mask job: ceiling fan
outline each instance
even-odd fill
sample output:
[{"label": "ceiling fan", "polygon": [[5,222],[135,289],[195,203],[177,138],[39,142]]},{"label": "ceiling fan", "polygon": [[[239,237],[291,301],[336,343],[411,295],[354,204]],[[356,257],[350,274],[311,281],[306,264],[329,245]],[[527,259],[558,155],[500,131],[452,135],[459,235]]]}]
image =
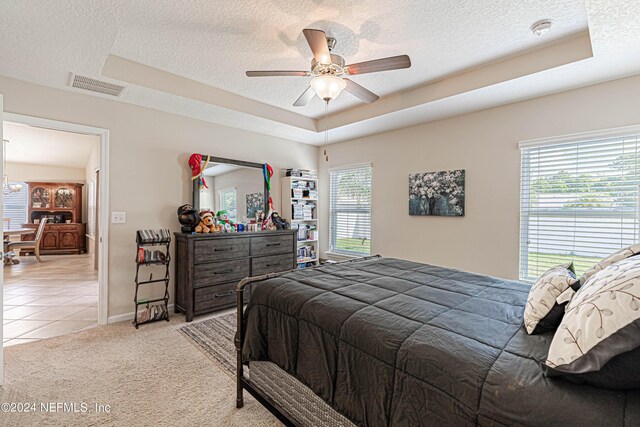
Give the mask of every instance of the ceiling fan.
[{"label": "ceiling fan", "polygon": [[366,103],[371,103],[379,99],[379,96],[346,77],[355,75],[407,68],[411,66],[410,56],[402,55],[346,65],[344,58],[336,54],[331,53],[336,45],[336,39],[326,36],[325,32],[317,29],[304,29],[303,33],[309,45],[314,56],[311,62],[311,71],[247,71],[246,76],[252,77],[290,76],[307,77],[313,76],[308,89],[295,101],[294,106],[305,106],[315,94],[327,102],[334,99],[344,90],[350,93]]}]

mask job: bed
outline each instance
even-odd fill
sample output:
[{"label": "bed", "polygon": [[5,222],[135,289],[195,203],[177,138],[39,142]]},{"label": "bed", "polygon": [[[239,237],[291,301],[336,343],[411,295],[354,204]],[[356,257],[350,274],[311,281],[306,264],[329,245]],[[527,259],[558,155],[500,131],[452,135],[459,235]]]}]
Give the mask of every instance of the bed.
[{"label": "bed", "polygon": [[305,424],[291,417],[290,413],[251,378],[251,365],[268,364],[316,395],[339,415],[360,426],[420,426],[443,425],[468,426],[535,425],[610,425],[625,426],[640,425],[640,390],[620,391],[598,388],[543,376],[539,364],[546,356],[553,334],[527,335],[521,323],[529,284],[397,259],[373,257],[362,260],[243,280],[238,286],[238,299],[242,302],[242,290],[250,283],[252,287],[251,301],[244,311],[240,302],[236,343],[238,354],[238,407],[242,407],[242,391],[247,389],[287,425]]}]

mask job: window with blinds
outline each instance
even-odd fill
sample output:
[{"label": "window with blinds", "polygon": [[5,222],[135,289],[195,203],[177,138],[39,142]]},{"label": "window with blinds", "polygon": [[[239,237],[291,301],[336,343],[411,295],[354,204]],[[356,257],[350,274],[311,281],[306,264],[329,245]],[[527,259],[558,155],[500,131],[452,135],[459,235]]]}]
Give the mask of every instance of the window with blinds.
[{"label": "window with blinds", "polygon": [[9,182],[10,185],[22,185],[22,190],[5,194],[3,199],[4,219],[5,217],[4,227],[12,229],[22,228],[22,224],[27,223],[28,199],[27,183],[23,182]]},{"label": "window with blinds", "polygon": [[621,248],[638,242],[639,224],[640,169],[639,140],[638,135],[615,137],[602,137],[570,142],[521,145],[521,225],[520,248],[520,278],[534,280],[552,266],[572,261],[578,276],[604,257]]},{"label": "window with blinds", "polygon": [[227,211],[228,217],[232,222],[237,222],[237,197],[236,188],[231,188],[233,189],[220,190],[220,210]]},{"label": "window with blinds", "polygon": [[371,181],[372,169],[370,165],[355,166],[330,170],[330,252],[348,255],[365,256],[370,254],[371,226]]}]

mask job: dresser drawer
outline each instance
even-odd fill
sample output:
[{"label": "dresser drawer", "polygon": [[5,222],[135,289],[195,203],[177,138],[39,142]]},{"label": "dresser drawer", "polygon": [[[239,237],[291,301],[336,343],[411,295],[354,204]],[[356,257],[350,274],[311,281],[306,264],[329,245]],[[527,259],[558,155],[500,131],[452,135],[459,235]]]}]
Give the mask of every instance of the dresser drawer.
[{"label": "dresser drawer", "polygon": [[235,258],[249,256],[249,238],[221,238],[223,239],[199,240],[194,242],[194,263],[199,263],[215,261],[225,259]]},{"label": "dresser drawer", "polygon": [[218,262],[194,265],[193,287],[199,287],[223,283],[233,280],[239,280],[250,275],[250,262],[248,258],[243,259],[233,260]]},{"label": "dresser drawer", "polygon": [[56,228],[60,231],[79,231],[79,224],[66,224],[62,225],[58,225]]},{"label": "dresser drawer", "polygon": [[[209,312],[214,310],[236,305],[236,292],[235,290],[237,283],[235,282],[195,289],[194,292],[194,311],[198,314],[204,312]],[[250,291],[245,288],[244,297],[244,303],[248,303],[250,295]]]},{"label": "dresser drawer", "polygon": [[251,262],[251,276],[257,276],[265,274],[279,272],[294,269],[293,260],[293,253],[253,258]]},{"label": "dresser drawer", "polygon": [[251,252],[252,256],[257,256],[293,252],[294,248],[293,247],[294,242],[291,234],[286,235],[251,237]]}]

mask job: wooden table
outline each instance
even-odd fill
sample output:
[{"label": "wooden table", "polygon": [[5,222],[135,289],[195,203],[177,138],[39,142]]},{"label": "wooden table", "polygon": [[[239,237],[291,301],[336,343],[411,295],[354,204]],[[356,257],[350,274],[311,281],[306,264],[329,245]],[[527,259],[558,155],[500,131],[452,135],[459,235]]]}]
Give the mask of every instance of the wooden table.
[{"label": "wooden table", "polygon": [[14,253],[11,257],[8,251],[9,236],[19,236],[29,234],[33,234],[35,230],[28,228],[19,228],[17,229],[3,229],[3,233],[4,257],[4,264],[7,265],[18,264],[20,261],[14,258],[15,254]]}]

